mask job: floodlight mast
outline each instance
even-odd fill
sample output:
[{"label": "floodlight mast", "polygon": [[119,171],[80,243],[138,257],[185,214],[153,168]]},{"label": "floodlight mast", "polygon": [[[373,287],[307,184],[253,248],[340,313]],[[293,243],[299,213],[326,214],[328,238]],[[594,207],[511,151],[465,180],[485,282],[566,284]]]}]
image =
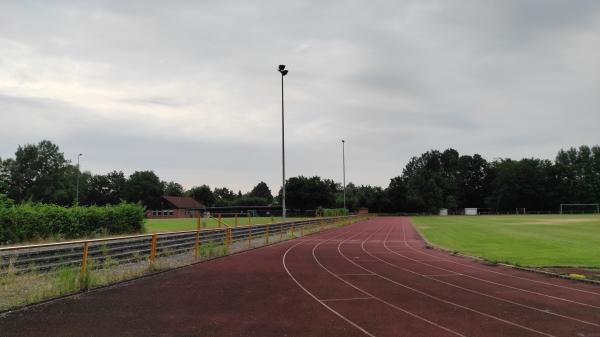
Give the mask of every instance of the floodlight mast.
[{"label": "floodlight mast", "polygon": [[343,208],[346,209],[346,185],[345,162],[345,140],[342,139],[341,142],[342,142],[343,162]]},{"label": "floodlight mast", "polygon": [[79,205],[79,189],[80,171],[80,157],[84,154],[80,153],[79,153],[77,157],[77,170],[76,189],[76,205]]},{"label": "floodlight mast", "polygon": [[285,184],[286,180],[285,175],[285,140],[284,117],[284,82],[283,78],[289,71],[285,69],[286,65],[279,65],[278,70],[281,74],[281,101],[282,105],[281,107],[282,139],[282,217],[285,221],[286,215],[285,192],[286,191]]}]

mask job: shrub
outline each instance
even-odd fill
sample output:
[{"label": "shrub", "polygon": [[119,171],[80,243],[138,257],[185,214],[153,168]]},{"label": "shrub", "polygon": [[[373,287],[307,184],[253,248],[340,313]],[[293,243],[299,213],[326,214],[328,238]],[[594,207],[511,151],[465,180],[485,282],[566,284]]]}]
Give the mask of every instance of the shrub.
[{"label": "shrub", "polygon": [[342,208],[333,208],[335,209],[325,208],[319,207],[316,211],[317,215],[320,216],[328,217],[339,216],[344,216],[349,214],[349,213],[348,209]]},{"label": "shrub", "polygon": [[0,244],[4,243],[9,244],[38,239],[59,238],[77,238],[105,233],[112,234],[133,233],[143,231],[144,209],[141,205],[123,203],[118,205],[96,206],[83,207],[77,206],[68,208],[50,204],[33,203],[29,202],[18,205],[11,205],[7,207],[0,207]]}]

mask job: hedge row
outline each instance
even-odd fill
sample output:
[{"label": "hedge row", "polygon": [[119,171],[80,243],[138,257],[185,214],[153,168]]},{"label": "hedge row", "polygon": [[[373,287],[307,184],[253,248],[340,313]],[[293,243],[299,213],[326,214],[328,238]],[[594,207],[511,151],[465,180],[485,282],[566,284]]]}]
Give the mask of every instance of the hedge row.
[{"label": "hedge row", "polygon": [[349,213],[348,209],[342,208],[318,208],[317,211],[317,215],[320,216],[328,217],[337,216],[344,216],[349,214]]},{"label": "hedge row", "polygon": [[125,203],[109,206],[69,207],[70,208],[49,204],[25,203],[19,205],[9,206],[11,205],[0,206],[0,244],[10,244],[39,239],[58,238],[77,238],[102,234],[116,234],[141,232],[143,228],[144,216],[144,210],[142,206]]}]

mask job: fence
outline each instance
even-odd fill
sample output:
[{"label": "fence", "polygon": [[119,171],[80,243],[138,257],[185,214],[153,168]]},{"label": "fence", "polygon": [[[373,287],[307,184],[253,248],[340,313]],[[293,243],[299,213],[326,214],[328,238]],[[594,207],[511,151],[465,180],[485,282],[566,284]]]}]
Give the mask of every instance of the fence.
[{"label": "fence", "polygon": [[[339,217],[317,218],[287,222],[174,232],[138,235],[23,246],[17,246],[0,248],[0,310],[28,303],[36,300],[15,298],[6,301],[18,287],[19,293],[23,293],[22,287],[48,286],[48,283],[59,282],[55,294],[36,294],[33,298],[55,296],[60,294],[102,285],[142,275],[149,272],[186,265],[198,261],[212,258],[316,232],[357,219],[356,215]],[[24,286],[23,281],[29,283]]]}]

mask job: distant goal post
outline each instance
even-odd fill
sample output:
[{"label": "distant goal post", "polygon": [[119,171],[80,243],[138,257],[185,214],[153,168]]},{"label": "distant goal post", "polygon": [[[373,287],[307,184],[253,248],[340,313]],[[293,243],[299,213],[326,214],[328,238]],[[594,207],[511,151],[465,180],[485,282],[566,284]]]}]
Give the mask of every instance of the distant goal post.
[{"label": "distant goal post", "polygon": [[562,214],[580,214],[591,213],[600,214],[600,203],[575,203],[573,204],[560,204],[560,208],[559,213]]}]

